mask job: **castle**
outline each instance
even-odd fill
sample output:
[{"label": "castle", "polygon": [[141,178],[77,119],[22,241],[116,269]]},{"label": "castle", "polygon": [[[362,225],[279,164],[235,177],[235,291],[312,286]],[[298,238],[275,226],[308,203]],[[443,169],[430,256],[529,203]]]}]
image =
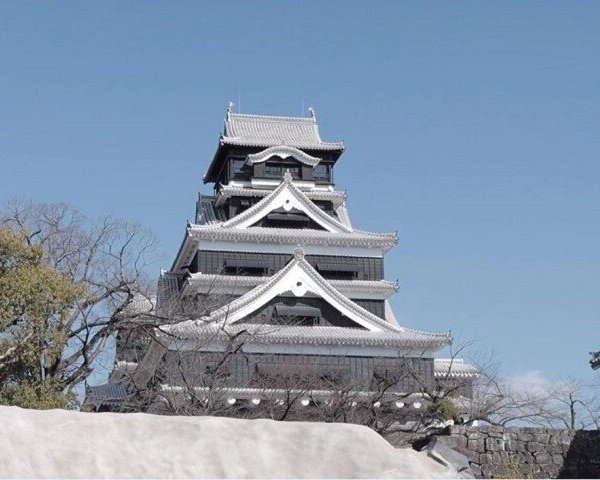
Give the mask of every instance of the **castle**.
[{"label": "castle", "polygon": [[[141,340],[137,334],[120,334],[117,341],[117,366],[108,384],[90,388],[85,402],[97,408],[117,409],[134,391],[152,384],[160,393],[147,408],[151,411],[165,411],[165,404],[191,389],[204,400],[218,388],[229,405],[266,401],[308,382],[301,397],[326,399],[335,386],[347,385],[366,394],[386,384],[386,393],[399,408],[422,404],[418,393],[434,386],[437,379],[475,379],[478,370],[460,360],[435,360],[435,354],[451,343],[450,333],[431,333],[406,328],[398,322],[388,301],[399,287],[384,277],[384,256],[397,242],[397,234],[365,231],[353,226],[347,209],[346,192],[336,189],[334,172],[345,147],[343,142],[323,142],[313,109],[307,117],[282,117],[235,113],[228,108],[224,130],[203,181],[214,186],[214,195],[199,195],[194,224],[188,224],[181,245],[170,270],[161,272],[156,306],[143,301],[136,308],[148,307],[142,316],[153,329],[153,341]],[[460,393],[469,397],[469,383]]]}]

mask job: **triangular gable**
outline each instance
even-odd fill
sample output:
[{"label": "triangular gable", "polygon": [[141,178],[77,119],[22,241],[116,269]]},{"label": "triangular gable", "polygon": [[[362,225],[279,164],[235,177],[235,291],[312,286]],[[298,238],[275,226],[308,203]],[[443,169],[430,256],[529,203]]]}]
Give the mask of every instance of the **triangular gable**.
[{"label": "triangular gable", "polygon": [[[201,324],[210,323],[231,324],[242,320],[261,308],[274,298],[290,292],[299,298],[309,292],[318,296],[358,325],[375,332],[388,331],[403,331],[401,327],[388,323],[341,294],[306,261],[303,250],[299,248],[294,253],[294,259],[267,282],[255,288],[228,304],[216,310],[209,315],[200,319]],[[174,325],[168,329],[175,332],[178,326]],[[195,321],[188,321],[178,325],[184,324]]]},{"label": "triangular gable", "polygon": [[267,196],[251,207],[238,215],[218,225],[223,228],[247,228],[255,224],[267,215],[275,210],[282,209],[288,212],[295,209],[304,213],[314,221],[325,229],[332,233],[353,232],[352,228],[350,228],[326,213],[318,207],[297,187],[293,183],[291,174],[286,172],[280,185]]}]

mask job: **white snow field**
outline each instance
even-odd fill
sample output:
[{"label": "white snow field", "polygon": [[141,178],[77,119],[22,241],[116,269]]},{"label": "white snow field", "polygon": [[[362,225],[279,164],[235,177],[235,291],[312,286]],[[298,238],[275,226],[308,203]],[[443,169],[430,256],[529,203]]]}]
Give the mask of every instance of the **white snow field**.
[{"label": "white snow field", "polygon": [[457,475],[420,452],[409,449],[396,449],[369,428],[354,425],[299,422],[279,422],[268,420],[243,420],[215,417],[170,417],[145,414],[86,413],[57,410],[39,411],[0,406],[0,478],[295,478],[449,478]]}]

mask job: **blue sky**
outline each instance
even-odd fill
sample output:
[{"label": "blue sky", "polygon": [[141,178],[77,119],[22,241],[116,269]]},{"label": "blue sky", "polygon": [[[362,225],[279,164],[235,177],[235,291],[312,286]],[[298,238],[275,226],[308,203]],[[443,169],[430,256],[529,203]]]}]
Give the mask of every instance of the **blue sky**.
[{"label": "blue sky", "polygon": [[169,266],[193,211],[197,190],[210,191],[200,182],[215,149],[227,102],[233,100],[243,112],[299,115],[309,104],[315,106],[325,140],[345,140],[348,146],[336,169],[337,186],[348,191],[353,223],[364,229],[400,232],[400,245],[387,255],[386,277],[400,280],[401,291],[392,303],[402,324],[429,331],[452,330],[458,337],[477,339],[479,347],[496,353],[507,375],[536,369],[552,380],[567,375],[589,378],[588,351],[600,348],[600,2],[259,2],[1,2],[0,6],[0,201],[16,196],[42,201],[66,201],[92,216],[111,214],[134,220],[152,229],[161,241],[161,255],[152,274]]}]

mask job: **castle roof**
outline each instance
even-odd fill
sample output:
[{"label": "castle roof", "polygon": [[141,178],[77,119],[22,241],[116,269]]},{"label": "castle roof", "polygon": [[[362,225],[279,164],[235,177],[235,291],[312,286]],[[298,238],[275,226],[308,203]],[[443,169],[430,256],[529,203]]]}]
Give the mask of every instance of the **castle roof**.
[{"label": "castle roof", "polygon": [[343,142],[324,142],[321,138],[318,125],[315,116],[303,117],[271,116],[228,112],[225,124],[224,132],[220,139],[221,144],[245,146],[270,147],[281,145],[285,145],[301,149],[342,151],[345,147]]},{"label": "castle roof", "polygon": [[450,342],[449,334],[430,333],[405,328],[383,331],[372,331],[359,328],[328,326],[273,325],[238,323],[227,325],[213,323],[205,324],[193,324],[184,322],[179,328],[173,328],[161,327],[171,335],[184,339],[217,342],[221,340],[226,343],[242,335],[248,335],[243,338],[246,343],[257,344],[314,345],[348,346],[402,348],[423,349],[440,348],[445,346]]},{"label": "castle roof", "polygon": [[292,147],[296,149],[308,150],[312,152],[332,152],[336,158],[345,150],[344,142],[325,142],[321,138],[317,121],[312,108],[310,117],[295,117],[233,113],[230,106],[227,113],[223,133],[220,137],[217,150],[204,178],[205,183],[216,181],[220,169],[225,157],[224,153],[228,147],[245,147],[259,149],[274,147]]}]

